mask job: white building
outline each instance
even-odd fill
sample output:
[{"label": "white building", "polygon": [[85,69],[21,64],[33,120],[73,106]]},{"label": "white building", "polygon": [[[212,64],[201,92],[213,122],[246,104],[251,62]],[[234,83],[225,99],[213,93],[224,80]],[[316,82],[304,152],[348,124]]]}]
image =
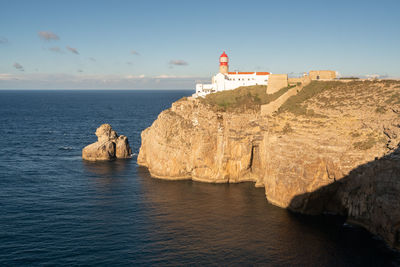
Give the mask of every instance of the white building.
[{"label": "white building", "polygon": [[267,85],[270,72],[229,72],[229,67],[228,62],[229,60],[227,56],[224,51],[220,57],[220,72],[212,77],[212,84],[196,84],[196,92],[192,97],[203,97],[211,93],[218,92],[226,90],[232,90],[237,88],[241,86],[262,85]]}]

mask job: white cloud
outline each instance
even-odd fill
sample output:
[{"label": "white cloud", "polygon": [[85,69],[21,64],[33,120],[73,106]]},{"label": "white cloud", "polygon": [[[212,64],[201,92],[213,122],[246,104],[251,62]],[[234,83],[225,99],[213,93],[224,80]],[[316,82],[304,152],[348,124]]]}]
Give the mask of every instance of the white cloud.
[{"label": "white cloud", "polygon": [[161,75],[154,77],[160,79],[170,78],[171,76],[165,74],[161,74]]},{"label": "white cloud", "polygon": [[[128,79],[141,79],[148,78],[143,74],[137,76],[133,75],[128,75],[123,77],[123,78]],[[147,77],[150,78],[152,77]]]},{"label": "white cloud", "polygon": [[24,71],[24,67],[20,64],[16,62],[13,64],[13,67],[21,71]]},{"label": "white cloud", "polygon": [[2,73],[0,73],[0,80],[13,80],[14,78],[12,74]]},{"label": "white cloud", "polygon": [[189,64],[185,61],[183,60],[182,60],[172,60],[168,63],[171,65],[180,66],[185,66]]},{"label": "white cloud", "polygon": [[71,46],[66,46],[66,49],[71,52],[78,55],[79,53],[77,49],[75,48],[69,47]]},{"label": "white cloud", "polygon": [[384,74],[369,74],[365,75],[366,78],[371,79],[384,79],[388,78],[388,75]]},{"label": "white cloud", "polygon": [[206,77],[173,76],[165,75],[154,76],[136,75],[115,75],[89,74],[83,73],[69,74],[62,74],[34,73],[0,74],[0,89],[85,89],[183,89],[192,90],[195,86],[196,80],[207,80]]},{"label": "white cloud", "polygon": [[[165,74],[160,74],[162,75],[155,76],[155,78],[160,79],[165,79],[178,78],[178,76],[169,75]],[[181,78],[183,78],[182,76]]]},{"label": "white cloud", "polygon": [[49,41],[54,40],[58,40],[60,39],[58,35],[50,31],[39,31],[38,34],[39,38],[43,39],[41,40]]}]

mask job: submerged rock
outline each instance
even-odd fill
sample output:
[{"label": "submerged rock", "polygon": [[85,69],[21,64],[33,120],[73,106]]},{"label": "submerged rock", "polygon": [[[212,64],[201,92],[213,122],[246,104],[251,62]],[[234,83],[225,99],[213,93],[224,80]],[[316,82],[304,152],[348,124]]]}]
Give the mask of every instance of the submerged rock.
[{"label": "submerged rock", "polygon": [[130,158],[131,150],[127,137],[123,135],[118,136],[118,134],[112,129],[111,125],[107,124],[102,124],[96,131],[95,133],[98,138],[98,141],[83,148],[82,153],[82,158],[85,160],[93,161],[112,160],[116,158]]}]

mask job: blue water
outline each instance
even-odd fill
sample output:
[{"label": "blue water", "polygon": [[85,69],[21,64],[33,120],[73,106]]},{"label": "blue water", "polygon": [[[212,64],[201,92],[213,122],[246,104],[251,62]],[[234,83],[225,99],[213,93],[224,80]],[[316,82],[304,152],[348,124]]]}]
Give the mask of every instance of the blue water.
[{"label": "blue water", "polygon": [[150,125],[161,111],[183,96],[190,95],[192,91],[0,91],[0,266],[69,265],[159,265],[164,266],[173,265],[262,265],[351,266],[400,265],[400,255],[387,249],[383,243],[362,230],[344,225],[340,218],[330,217],[311,217],[296,215],[267,203],[262,188],[254,188],[253,183],[233,184],[206,184],[188,181],[170,182],[151,178],[147,170],[137,165],[136,158],[111,162],[91,163],[80,160],[81,148],[96,141],[95,130],[101,123],[110,123],[117,132],[128,137],[134,153],[139,151],[141,131]]}]

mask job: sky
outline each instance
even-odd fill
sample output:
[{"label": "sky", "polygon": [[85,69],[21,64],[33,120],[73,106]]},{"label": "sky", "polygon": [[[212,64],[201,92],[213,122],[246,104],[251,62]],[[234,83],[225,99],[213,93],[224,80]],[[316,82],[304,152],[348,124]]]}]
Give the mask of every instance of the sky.
[{"label": "sky", "polygon": [[268,71],[272,73],[288,73],[292,77],[311,70],[325,69],[336,70],[342,76],[400,78],[400,0],[362,1],[307,1],[267,1],[231,1],[149,0],[144,1],[100,0],[48,0],[0,0],[0,89],[193,89],[198,82],[209,82],[214,74],[218,72],[218,59],[223,50],[229,55],[231,71]]}]

